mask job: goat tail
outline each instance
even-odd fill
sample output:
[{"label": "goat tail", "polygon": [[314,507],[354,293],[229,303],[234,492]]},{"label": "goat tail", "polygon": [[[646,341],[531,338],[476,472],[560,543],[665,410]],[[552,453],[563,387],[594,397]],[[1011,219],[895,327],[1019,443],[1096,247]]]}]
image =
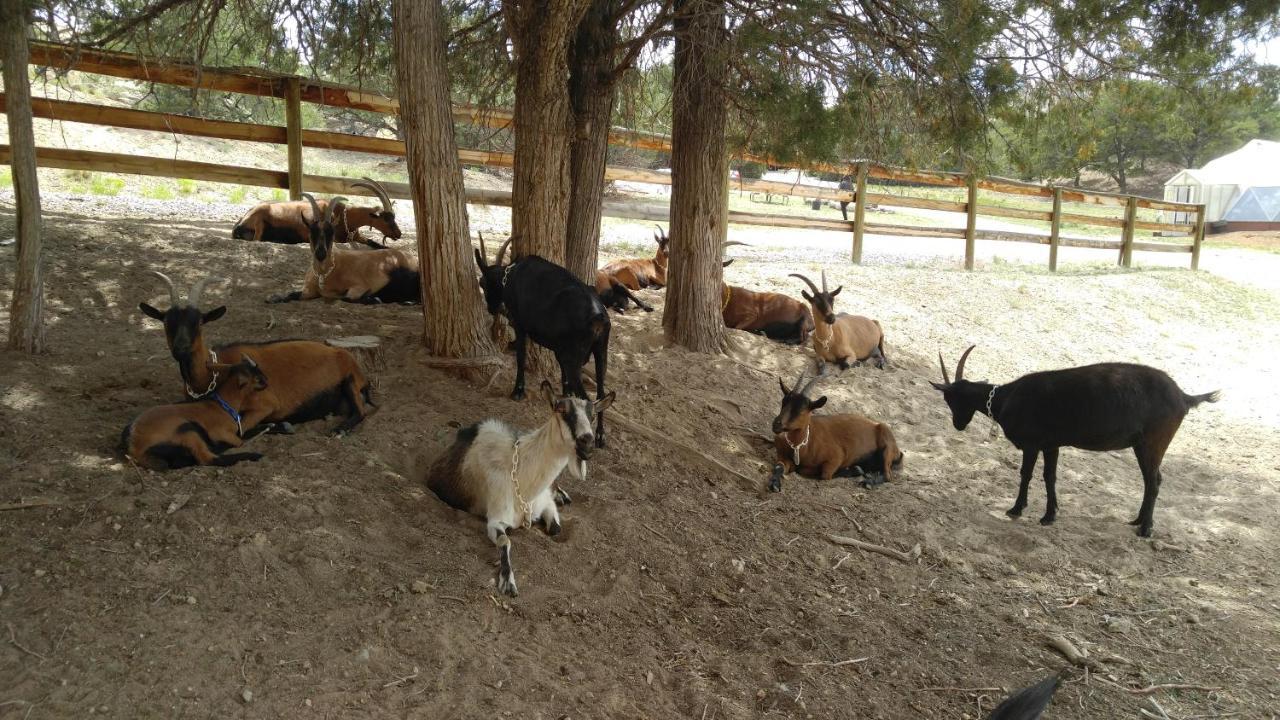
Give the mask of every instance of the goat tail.
[{"label": "goat tail", "polygon": [[607,332],[609,325],[609,320],[606,312],[602,312],[590,317],[589,325],[593,338],[597,338]]},{"label": "goat tail", "polygon": [[1216,390],[1211,392],[1198,395],[1188,395],[1184,393],[1184,397],[1186,401],[1188,409],[1193,408],[1204,402],[1215,403],[1221,398],[1221,390]]}]

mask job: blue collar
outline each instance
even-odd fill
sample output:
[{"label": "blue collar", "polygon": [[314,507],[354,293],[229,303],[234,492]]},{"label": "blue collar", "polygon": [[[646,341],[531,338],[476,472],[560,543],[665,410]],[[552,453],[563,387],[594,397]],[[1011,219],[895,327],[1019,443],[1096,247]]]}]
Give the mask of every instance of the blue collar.
[{"label": "blue collar", "polygon": [[208,395],[217,402],[221,407],[235,422],[237,426],[237,437],[242,436],[242,428],[241,424],[242,418],[241,414],[233,408],[221,397],[219,393],[215,390]]}]

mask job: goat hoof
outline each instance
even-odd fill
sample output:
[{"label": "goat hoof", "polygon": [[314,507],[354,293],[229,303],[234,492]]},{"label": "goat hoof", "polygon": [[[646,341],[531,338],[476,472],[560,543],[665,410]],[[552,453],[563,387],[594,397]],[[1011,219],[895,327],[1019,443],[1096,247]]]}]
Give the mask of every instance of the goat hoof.
[{"label": "goat hoof", "polygon": [[563,506],[571,504],[572,500],[571,496],[563,490],[559,488],[555,488],[553,492],[553,498],[556,505]]},{"label": "goat hoof", "polygon": [[1138,526],[1142,524],[1142,519],[1139,517],[1133,520],[1128,522],[1128,524],[1134,526]]},{"label": "goat hoof", "polygon": [[546,533],[549,536],[556,536],[560,534],[562,530],[562,525],[557,521],[553,521],[547,526]]},{"label": "goat hoof", "polygon": [[1020,518],[1024,508],[1015,506],[1006,511],[1006,515],[1012,518]]},{"label": "goat hoof", "polygon": [[526,396],[525,390],[522,388],[518,388],[512,392],[510,396],[512,400],[518,401],[522,401]]},{"label": "goat hoof", "polygon": [[1045,515],[1039,521],[1042,526],[1046,526],[1051,525],[1055,522],[1056,516]]},{"label": "goat hoof", "polygon": [[595,443],[596,448],[604,448],[606,445],[606,440],[603,434],[596,436]]},{"label": "goat hoof", "polygon": [[288,422],[282,422],[273,424],[268,431],[271,434],[282,434],[289,435],[294,434],[295,430],[292,424]]},{"label": "goat hoof", "polygon": [[497,581],[497,589],[502,594],[514,598],[518,596],[518,591],[513,572],[512,574],[499,574]]},{"label": "goat hoof", "polygon": [[770,481],[768,488],[770,492],[777,493],[782,493],[782,486],[781,481],[777,479],[774,479]]},{"label": "goat hoof", "polygon": [[1153,526],[1149,524],[1139,526],[1137,531],[1137,535],[1141,537],[1148,538],[1152,536],[1153,532]]}]

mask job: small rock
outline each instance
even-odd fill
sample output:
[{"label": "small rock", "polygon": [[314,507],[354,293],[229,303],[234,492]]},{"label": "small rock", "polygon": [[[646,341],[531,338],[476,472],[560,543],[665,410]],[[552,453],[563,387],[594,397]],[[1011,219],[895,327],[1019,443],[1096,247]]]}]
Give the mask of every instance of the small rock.
[{"label": "small rock", "polygon": [[363,648],[357,654],[356,659],[361,662],[368,662],[370,659],[370,650],[367,648]]},{"label": "small rock", "polygon": [[1103,624],[1109,630],[1123,634],[1127,634],[1133,631],[1135,626],[1132,620],[1123,617],[1103,615]]},{"label": "small rock", "polygon": [[736,573],[743,573],[745,570],[745,563],[742,559],[734,558],[730,560],[730,562],[733,568]]},{"label": "small rock", "polygon": [[40,568],[34,569],[34,576],[38,578],[45,576],[47,571]]},{"label": "small rock", "polygon": [[304,705],[308,708],[312,706],[312,702],[309,698],[304,700]]},{"label": "small rock", "polygon": [[197,598],[193,595],[188,595],[186,599],[187,604],[192,605],[197,604]]},{"label": "small rock", "polygon": [[430,585],[423,580],[415,580],[411,586],[412,593],[422,594],[427,593],[430,589]]},{"label": "small rock", "polygon": [[241,690],[240,696],[242,701],[247,704],[253,702],[253,692],[248,688],[246,687]]}]

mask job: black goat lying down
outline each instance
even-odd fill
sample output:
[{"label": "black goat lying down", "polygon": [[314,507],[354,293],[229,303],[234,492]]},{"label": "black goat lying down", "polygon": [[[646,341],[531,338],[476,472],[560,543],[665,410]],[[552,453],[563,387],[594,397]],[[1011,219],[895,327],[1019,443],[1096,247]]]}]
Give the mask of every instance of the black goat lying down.
[{"label": "black goat lying down", "polygon": [[1133,447],[1144,479],[1144,495],[1138,515],[1130,524],[1138,526],[1138,535],[1148,538],[1152,533],[1154,507],[1162,480],[1161,462],[1186,413],[1203,402],[1217,402],[1218,391],[1189,396],[1163,371],[1139,364],[1107,363],[1029,374],[1003,385],[963,380],[964,363],[975,346],[970,346],[959,359],[954,383],[947,376],[944,361],[939,357],[944,383],[930,383],[944,394],[957,430],[965,430],[976,411],[989,415],[1023,454],[1018,497],[1006,514],[1017,518],[1027,505],[1027,490],[1040,452],[1045,457],[1044,480],[1048,504],[1040,524],[1049,525],[1057,518],[1056,473],[1059,447],[1067,446],[1100,452]]},{"label": "black goat lying down", "polygon": [[[512,238],[503,243],[493,265],[486,264],[482,237],[481,248],[475,251],[488,311],[492,315],[505,313],[515,333],[517,368],[515,386],[510,396],[517,400],[525,398],[526,340],[530,339],[553,352],[560,367],[563,394],[586,398],[582,377],[582,367],[590,357],[594,357],[597,401],[602,401],[605,396],[608,345],[611,324],[606,308],[594,289],[581,281],[565,268],[536,255],[529,255],[503,266],[503,258]],[[597,415],[596,447],[605,447],[604,410]]]}]

